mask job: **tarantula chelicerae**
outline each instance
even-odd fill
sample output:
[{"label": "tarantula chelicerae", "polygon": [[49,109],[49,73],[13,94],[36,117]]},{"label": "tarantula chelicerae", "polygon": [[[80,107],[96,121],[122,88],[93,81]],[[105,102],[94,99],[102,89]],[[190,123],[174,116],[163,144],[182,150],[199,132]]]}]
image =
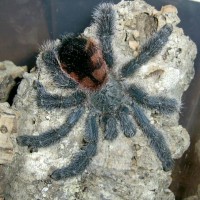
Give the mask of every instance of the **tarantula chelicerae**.
[{"label": "tarantula chelicerae", "polygon": [[155,151],[163,166],[164,170],[170,170],[173,165],[173,161],[170,151],[162,134],[153,126],[145,115],[142,107],[155,110],[162,114],[169,114],[179,110],[179,105],[175,99],[168,98],[161,96],[150,96],[140,87],[134,84],[128,85],[123,81],[123,78],[133,76],[141,66],[147,62],[158,53],[168,40],[168,38],[172,32],[172,25],[168,24],[164,26],[149,39],[142,47],[139,55],[123,65],[119,74],[113,73],[114,63],[114,53],[112,47],[112,39],[114,35],[115,17],[115,12],[112,4],[103,3],[94,11],[94,24],[96,27],[96,35],[99,41],[99,45],[94,39],[81,36],[71,35],[67,35],[61,38],[58,43],[50,42],[44,46],[42,51],[38,58],[37,62],[38,66],[45,66],[52,76],[54,81],[62,88],[69,88],[75,91],[71,96],[63,96],[53,95],[47,92],[42,84],[38,81],[36,82],[37,86],[37,100],[38,106],[46,109],[63,108],[67,109],[74,107],[63,125],[56,129],[47,131],[37,136],[32,136],[24,135],[17,138],[18,145],[27,146],[33,151],[35,149],[48,146],[59,141],[69,133],[84,113],[86,104],[89,109],[89,113],[86,119],[85,126],[84,145],[78,154],[76,154],[70,164],[66,167],[54,171],[51,175],[53,179],[58,180],[69,177],[75,176],[82,173],[89,164],[92,157],[96,155],[97,151],[98,135],[98,130],[97,117],[104,126],[104,138],[111,141],[117,137],[118,133],[116,126],[118,119],[125,137],[131,137],[135,135],[136,131],[136,126],[132,119],[133,117],[141,129],[149,139],[152,147]]}]

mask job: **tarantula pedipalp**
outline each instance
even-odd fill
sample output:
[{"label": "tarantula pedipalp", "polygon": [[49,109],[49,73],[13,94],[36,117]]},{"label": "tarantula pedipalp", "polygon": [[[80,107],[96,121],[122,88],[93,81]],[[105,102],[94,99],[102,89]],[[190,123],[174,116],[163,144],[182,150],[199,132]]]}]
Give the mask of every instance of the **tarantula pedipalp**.
[{"label": "tarantula pedipalp", "polygon": [[93,39],[74,35],[67,35],[61,38],[59,43],[50,42],[45,45],[37,60],[38,67],[45,66],[59,87],[70,89],[75,92],[68,96],[53,95],[46,91],[43,85],[38,81],[36,82],[37,86],[37,100],[38,106],[47,109],[61,108],[61,109],[74,107],[71,111],[64,124],[56,129],[47,131],[37,136],[24,135],[17,138],[18,144],[22,146],[28,146],[32,151],[37,148],[49,146],[54,143],[59,141],[69,133],[85,111],[85,105],[89,106],[89,113],[86,119],[85,125],[84,144],[80,152],[76,154],[69,165],[60,169],[55,170],[51,175],[53,179],[58,180],[69,177],[75,176],[82,173],[89,164],[92,157],[96,155],[97,151],[98,137],[98,130],[97,117],[102,123],[105,131],[104,138],[107,140],[112,140],[116,138],[118,133],[116,122],[119,121],[123,132],[126,137],[131,137],[135,135],[136,131],[136,127],[133,118],[148,138],[152,147],[155,151],[163,166],[164,170],[170,170],[173,165],[173,160],[169,149],[161,132],[156,129],[150,122],[143,111],[143,107],[146,108],[156,110],[162,114],[170,114],[179,110],[179,105],[175,99],[168,98],[161,96],[150,96],[140,87],[133,84],[129,85],[124,82],[123,78],[134,76],[138,69],[158,53],[168,40],[173,28],[169,23],[164,26],[149,39],[142,47],[140,55],[122,66],[119,74],[114,74],[114,52],[112,48],[112,39],[114,35],[115,17],[115,13],[112,4],[100,4],[94,13],[94,24],[96,27],[96,35],[99,41],[100,45]]}]

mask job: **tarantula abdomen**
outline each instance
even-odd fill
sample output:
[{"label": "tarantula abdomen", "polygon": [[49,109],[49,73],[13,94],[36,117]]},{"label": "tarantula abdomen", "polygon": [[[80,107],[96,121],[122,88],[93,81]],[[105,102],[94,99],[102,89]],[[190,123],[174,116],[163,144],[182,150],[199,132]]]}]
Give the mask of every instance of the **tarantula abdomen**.
[{"label": "tarantula abdomen", "polygon": [[96,90],[102,87],[102,85],[106,83],[108,76],[108,71],[106,63],[103,57],[101,48],[97,44],[95,41],[90,38],[89,39],[82,37],[70,36],[61,38],[61,44],[58,49],[58,55],[60,63],[61,70],[69,75],[69,77],[73,79],[80,84],[81,87],[92,90]]}]

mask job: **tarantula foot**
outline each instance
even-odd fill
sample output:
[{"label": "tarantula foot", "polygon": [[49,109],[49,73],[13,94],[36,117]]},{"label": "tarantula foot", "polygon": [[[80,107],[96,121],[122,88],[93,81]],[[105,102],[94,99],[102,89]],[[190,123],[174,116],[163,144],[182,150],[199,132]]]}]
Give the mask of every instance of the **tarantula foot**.
[{"label": "tarantula foot", "polygon": [[112,134],[106,133],[105,132],[104,138],[105,140],[109,140],[112,141],[118,136],[117,132],[113,132]]},{"label": "tarantula foot", "polygon": [[174,160],[173,159],[169,159],[171,160],[167,160],[166,162],[163,162],[163,170],[167,172],[168,171],[172,170],[174,166]]},{"label": "tarantula foot", "polygon": [[56,180],[60,180],[64,178],[64,176],[60,171],[60,169],[56,170],[50,175],[50,179],[51,177],[52,179],[58,181]]},{"label": "tarantula foot", "polygon": [[66,178],[72,177],[77,175],[77,172],[72,170],[73,171],[70,171],[67,173],[68,172],[62,169],[58,169],[54,171],[50,176],[50,177],[56,181]]},{"label": "tarantula foot", "polygon": [[[60,169],[55,170],[50,176],[51,178],[55,180],[59,180],[76,176],[82,174],[85,170],[88,165],[89,165],[90,159],[92,155],[89,155],[90,153],[94,155],[94,154],[96,151],[90,147],[88,145],[88,150],[86,146],[85,149],[85,151],[81,151],[80,153],[76,155],[73,161],[66,167],[64,167]],[[91,151],[93,152],[90,152]]]},{"label": "tarantula foot", "polygon": [[16,139],[18,145],[23,146],[29,146],[31,143],[31,139],[29,137],[25,136],[18,136]]},{"label": "tarantula foot", "polygon": [[17,144],[21,146],[28,146],[28,148],[30,152],[31,153],[39,151],[38,150],[38,148],[30,144],[32,143],[31,139],[32,141],[32,137],[26,136],[20,136],[16,138]]}]

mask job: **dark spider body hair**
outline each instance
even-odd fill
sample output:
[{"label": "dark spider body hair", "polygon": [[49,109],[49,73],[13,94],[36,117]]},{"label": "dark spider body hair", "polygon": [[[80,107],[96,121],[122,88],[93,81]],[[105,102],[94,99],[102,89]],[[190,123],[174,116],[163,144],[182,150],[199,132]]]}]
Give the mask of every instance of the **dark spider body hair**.
[{"label": "dark spider body hair", "polygon": [[170,114],[179,111],[179,105],[175,99],[159,96],[151,96],[146,93],[144,89],[133,84],[129,85],[125,84],[122,78],[133,76],[141,66],[147,62],[161,50],[163,46],[167,41],[173,29],[170,24],[166,24],[147,41],[143,46],[140,55],[122,66],[121,70],[120,77],[113,73],[112,68],[114,68],[114,53],[112,47],[112,39],[114,35],[115,13],[112,4],[102,3],[96,10],[93,15],[96,28],[96,35],[99,41],[99,45],[93,39],[80,36],[71,35],[67,35],[61,38],[59,44],[52,42],[45,45],[37,61],[38,66],[45,66],[55,82],[60,87],[75,90],[75,92],[68,96],[59,96],[48,93],[40,82],[36,81],[37,89],[37,100],[38,106],[47,109],[76,107],[71,112],[62,126],[56,129],[47,131],[37,136],[32,136],[24,135],[17,138],[18,144],[22,146],[28,146],[32,151],[38,148],[48,146],[59,141],[68,134],[81,117],[85,110],[86,101],[89,108],[89,113],[86,119],[85,126],[84,144],[80,152],[76,154],[69,165],[60,169],[55,170],[51,175],[53,179],[58,180],[78,175],[82,173],[90,163],[91,158],[95,156],[97,152],[98,134],[98,120],[103,126],[105,139],[112,141],[118,136],[117,121],[120,122],[121,129],[126,137],[133,137],[136,133],[136,122],[143,132],[148,138],[152,147],[155,151],[163,166],[166,171],[172,169],[173,165],[173,161],[171,153],[161,132],[154,127],[146,116],[142,108],[155,110],[161,114]]},{"label": "dark spider body hair", "polygon": [[58,49],[58,55],[60,63],[61,70],[62,70],[67,73],[70,77],[76,81],[84,88],[94,90],[98,89],[106,82],[107,78],[107,66],[103,58],[102,52],[101,50],[96,43],[96,42],[91,39],[87,39],[82,37],[70,36],[72,37],[63,37],[61,40],[61,44],[59,48]]}]

